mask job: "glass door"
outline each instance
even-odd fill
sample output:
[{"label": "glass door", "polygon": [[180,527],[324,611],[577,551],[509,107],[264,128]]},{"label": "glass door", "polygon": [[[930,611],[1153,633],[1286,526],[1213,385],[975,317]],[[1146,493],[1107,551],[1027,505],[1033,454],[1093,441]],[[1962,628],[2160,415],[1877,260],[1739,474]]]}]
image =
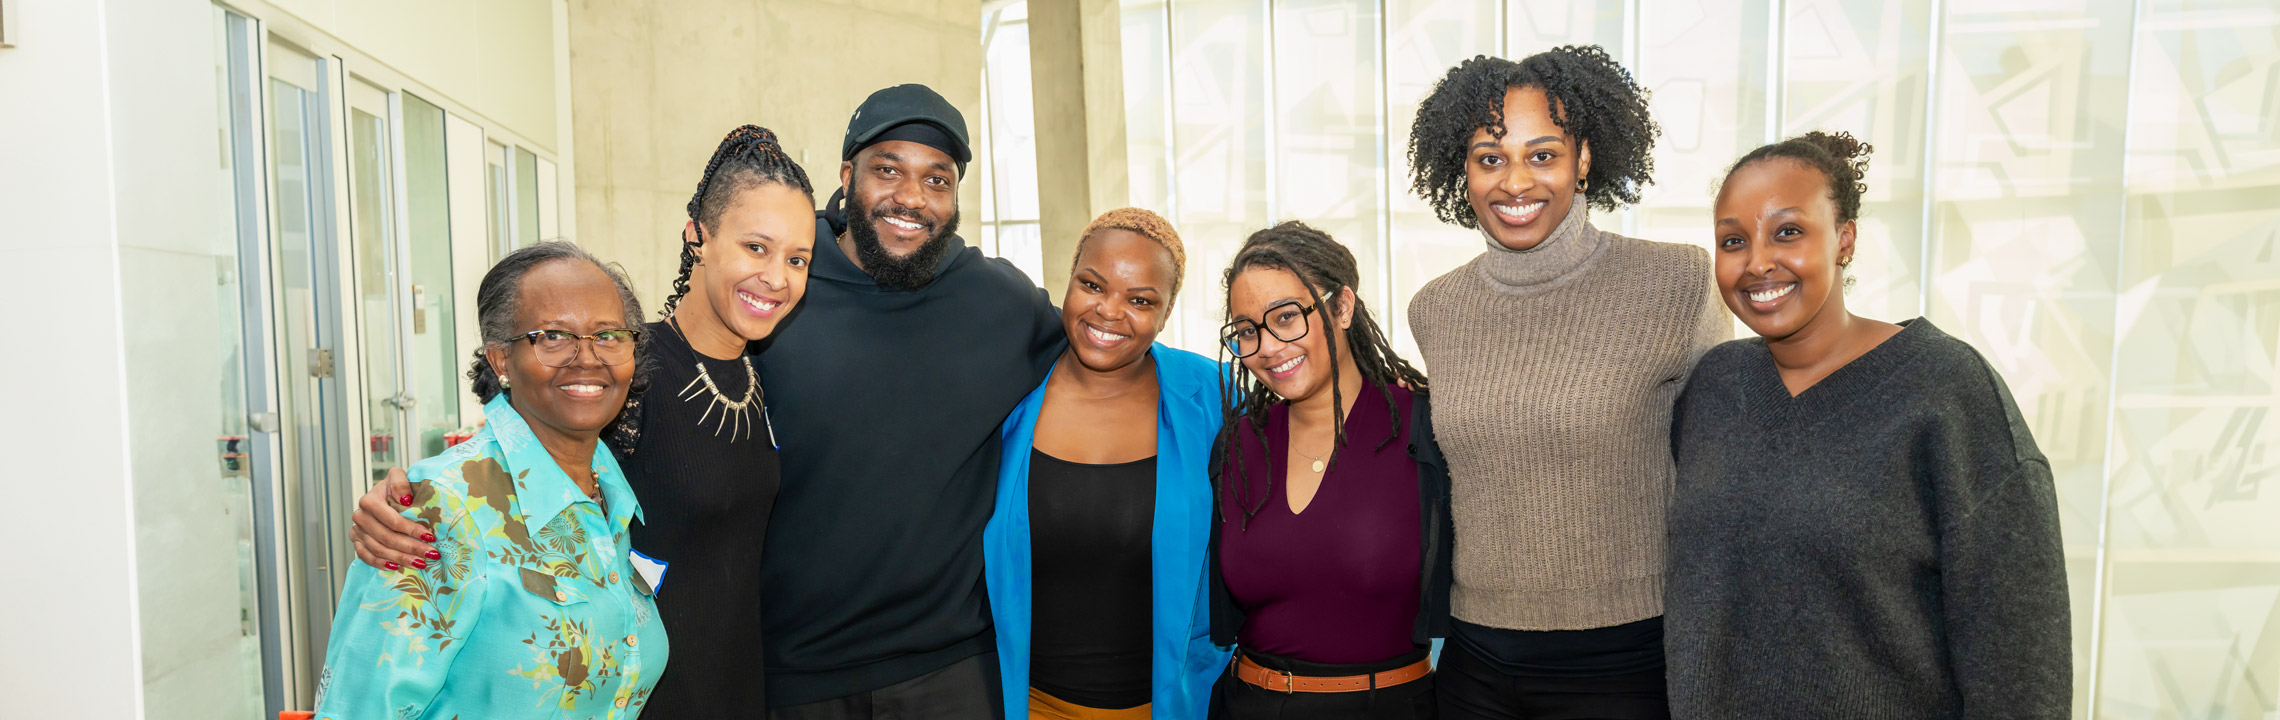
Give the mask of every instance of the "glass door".
[{"label": "glass door", "polygon": [[349,169],[351,230],[365,395],[367,469],[372,482],[382,479],[387,471],[444,451],[449,433],[460,427],[459,379],[474,348],[461,349],[455,329],[446,113],[438,106],[408,93],[386,90],[362,78],[351,79]]},{"label": "glass door", "polygon": [[514,180],[514,228],[515,247],[519,248],[535,244],[544,238],[540,235],[539,206],[539,185],[538,158],[526,150],[518,147],[511,150],[513,155],[512,176]]},{"label": "glass door", "polygon": [[353,278],[360,348],[368,480],[377,482],[389,469],[405,465],[407,416],[415,404],[403,381],[398,307],[409,300],[399,286],[394,135],[389,93],[359,79],[349,81],[349,169],[351,274]]},{"label": "glass door", "polygon": [[510,179],[509,149],[500,143],[492,142],[485,145],[485,154],[488,206],[490,259],[494,264],[516,248],[512,204],[514,193]]},{"label": "glass door", "polygon": [[563,239],[560,226],[559,193],[557,165],[545,158],[533,156],[535,160],[536,189],[535,212],[538,240],[547,241]]},{"label": "glass door", "polygon": [[[216,106],[221,133],[215,185],[230,188],[217,215],[224,220],[212,246],[216,276],[217,331],[223,339],[218,392],[217,467],[224,513],[233,532],[227,537],[238,573],[236,647],[221,656],[229,668],[212,676],[226,679],[224,686],[209,688],[209,711],[231,717],[273,716],[284,707],[282,640],[290,636],[278,619],[275,569],[282,569],[275,530],[278,415],[270,408],[269,347],[265,318],[266,276],[262,260],[259,104],[259,79],[254,68],[258,32],[249,18],[214,7]],[[154,705],[151,716],[158,717],[163,709]],[[222,550],[200,546],[199,553]]]},{"label": "glass door", "polygon": [[419,400],[411,405],[411,426],[416,430],[417,446],[408,449],[414,459],[438,455],[446,448],[446,435],[461,426],[460,405],[456,400],[464,371],[475,348],[460,348],[456,328],[445,110],[409,93],[401,93],[401,112],[406,242],[410,288],[405,340],[409,394]]},{"label": "glass door", "polygon": [[337,594],[350,558],[345,533],[351,501],[348,439],[352,433],[338,351],[346,338],[341,305],[334,171],[334,63],[272,38],[265,52],[269,114],[270,236],[268,290],[276,362],[277,418],[282,457],[278,501],[285,569],[277,580],[287,609],[282,622],[291,639],[281,643],[286,703],[313,703],[315,674],[321,663]]}]

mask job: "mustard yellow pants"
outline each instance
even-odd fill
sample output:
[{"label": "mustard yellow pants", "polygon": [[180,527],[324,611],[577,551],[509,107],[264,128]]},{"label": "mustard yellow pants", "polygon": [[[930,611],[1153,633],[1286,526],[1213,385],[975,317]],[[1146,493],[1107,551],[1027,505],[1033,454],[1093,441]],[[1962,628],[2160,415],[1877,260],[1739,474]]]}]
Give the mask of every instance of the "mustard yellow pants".
[{"label": "mustard yellow pants", "polygon": [[1147,704],[1132,708],[1108,710],[1085,707],[1059,699],[1035,688],[1030,688],[1028,697],[1029,717],[1033,720],[1148,720],[1151,716],[1151,705]]}]

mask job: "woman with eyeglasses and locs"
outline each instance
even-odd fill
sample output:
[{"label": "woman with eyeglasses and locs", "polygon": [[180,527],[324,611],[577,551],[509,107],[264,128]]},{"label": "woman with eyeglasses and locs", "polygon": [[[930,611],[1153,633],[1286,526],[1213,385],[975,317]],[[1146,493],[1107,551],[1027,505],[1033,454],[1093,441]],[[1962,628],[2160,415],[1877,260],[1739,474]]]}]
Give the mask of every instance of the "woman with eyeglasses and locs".
[{"label": "woman with eyeglasses and locs", "polygon": [[[804,170],[787,155],[772,131],[748,124],[733,131],[718,145],[687,205],[688,219],[678,238],[681,265],[663,320],[646,325],[643,354],[655,368],[651,394],[635,395],[607,438],[645,512],[632,528],[631,547],[676,646],[676,669],[659,683],[647,707],[649,718],[764,717],[759,576],[755,570],[780,482],[778,454],[749,344],[769,338],[803,298],[815,241],[812,188]],[[392,572],[403,566],[422,571],[440,556],[421,525],[390,508],[407,494],[397,472],[360,500],[354,536],[359,557]]]},{"label": "woman with eyeglasses and locs", "polygon": [[1636,240],[1595,228],[1589,213],[1637,202],[1651,175],[1655,126],[1643,88],[1601,48],[1567,46],[1519,60],[1477,56],[1450,70],[1421,105],[1409,142],[1413,189],[1443,221],[1481,232],[1486,250],[1473,260],[1427,283],[1409,303],[1411,329],[1436,384],[1435,425],[1452,474],[1456,532],[1452,630],[1439,665],[1442,712],[1448,718],[1667,718],[1663,636],[1665,514],[1675,472],[1668,443],[1673,403],[1701,354],[1730,335],[1730,323],[1712,294],[1709,257],[1701,248]]},{"label": "woman with eyeglasses and locs", "polygon": [[996,511],[983,530],[983,553],[1008,719],[1097,720],[1203,717],[1212,681],[1225,665],[1227,653],[1211,644],[1203,590],[1212,502],[1207,461],[1222,423],[1218,365],[1210,359],[1154,343],[1170,315],[1184,276],[1184,245],[1168,221],[1145,209],[1125,208],[1102,214],[1081,234],[1060,311],[1069,344],[1046,378],[1005,420]]},{"label": "woman with eyeglasses and locs", "polygon": [[600,437],[640,382],[640,305],[622,275],[568,242],[548,242],[516,250],[487,272],[478,289],[477,314],[483,344],[469,374],[489,422],[476,436],[412,466],[408,513],[433,530],[434,562],[408,572],[359,566],[350,571],[333,622],[315,710],[320,718],[501,718],[543,716],[634,717],[665,670],[669,646],[647,586],[640,581],[626,552],[628,525],[643,511]]},{"label": "woman with eyeglasses and locs", "polygon": [[1229,321],[1222,331],[1222,348],[1241,365],[1228,373],[1223,427],[1213,464],[1216,497],[1211,632],[1214,642],[1240,648],[1215,689],[1212,716],[1242,720],[1282,718],[1394,720],[1435,717],[1434,682],[1427,651],[1445,627],[1448,572],[1447,474],[1434,447],[1427,378],[1395,353],[1357,295],[1359,274],[1353,255],[1329,236],[1300,222],[1287,222],[1249,236],[1225,273]]},{"label": "woman with eyeglasses and locs", "polygon": [[1671,705],[1683,717],[1747,717],[2065,718],[2071,707],[2070,615],[2052,473],[2001,376],[1970,346],[1920,317],[1897,325],[1852,314],[1845,303],[1845,270],[1854,256],[1869,147],[1848,134],[1815,132],[1756,149],[1735,162],[1716,196],[1713,244],[1718,289],[1725,306],[1759,337],[1724,343],[1706,356],[1678,405],[1674,444],[1680,473],[1670,519],[1670,566],[1667,607]]}]

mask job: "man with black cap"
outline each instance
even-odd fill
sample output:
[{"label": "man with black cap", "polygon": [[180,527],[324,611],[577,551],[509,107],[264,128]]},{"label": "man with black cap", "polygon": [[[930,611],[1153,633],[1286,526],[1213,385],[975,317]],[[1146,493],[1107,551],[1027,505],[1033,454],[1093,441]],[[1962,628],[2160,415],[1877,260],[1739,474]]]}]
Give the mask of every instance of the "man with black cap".
[{"label": "man with black cap", "polygon": [[[985,257],[958,237],[957,187],[971,157],[963,115],[931,89],[911,83],[876,91],[854,113],[843,144],[840,190],[817,215],[817,242],[805,298],[756,354],[771,434],[781,449],[782,485],[768,522],[763,557],[754,558],[763,585],[754,621],[763,623],[759,659],[768,717],[779,720],[893,717],[997,720],[1005,716],[983,579],[980,534],[993,509],[1001,421],[1043,378],[1066,343],[1057,312],[1033,281],[1005,260]],[[755,706],[712,708],[705,717],[757,717]],[[360,500],[377,516],[397,517],[380,495]]]},{"label": "man with black cap", "polygon": [[982,573],[981,531],[992,511],[1001,420],[1041,381],[1066,340],[1048,296],[1009,262],[984,256],[957,237],[957,186],[971,157],[962,115],[933,90],[911,83],[874,92],[854,113],[843,144],[842,187],[818,214],[818,242],[804,303],[782,324],[758,359],[783,463],[783,480],[761,560],[767,698],[771,718],[1002,718],[1004,714]]}]

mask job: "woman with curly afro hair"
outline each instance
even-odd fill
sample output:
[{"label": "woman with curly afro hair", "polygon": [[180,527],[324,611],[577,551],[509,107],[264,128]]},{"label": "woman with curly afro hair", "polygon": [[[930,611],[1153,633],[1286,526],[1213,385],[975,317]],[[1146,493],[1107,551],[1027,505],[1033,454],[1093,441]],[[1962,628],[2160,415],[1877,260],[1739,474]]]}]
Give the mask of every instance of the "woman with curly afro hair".
[{"label": "woman with curly afro hair", "polygon": [[1435,383],[1434,425],[1451,474],[1455,545],[1451,632],[1439,670],[1442,718],[1668,718],[1662,629],[1666,509],[1675,474],[1669,443],[1673,403],[1699,356],[1730,335],[1730,323],[1713,293],[1710,258],[1702,248],[1632,239],[1592,227],[1590,209],[1613,211],[1636,200],[1651,178],[1655,126],[1643,88],[1600,47],[1567,45],[1519,60],[1477,56],[1451,69],[1422,103],[1409,142],[1413,190],[1443,221],[1482,232],[1484,253],[1422,287],[1408,306],[1413,333]]}]

